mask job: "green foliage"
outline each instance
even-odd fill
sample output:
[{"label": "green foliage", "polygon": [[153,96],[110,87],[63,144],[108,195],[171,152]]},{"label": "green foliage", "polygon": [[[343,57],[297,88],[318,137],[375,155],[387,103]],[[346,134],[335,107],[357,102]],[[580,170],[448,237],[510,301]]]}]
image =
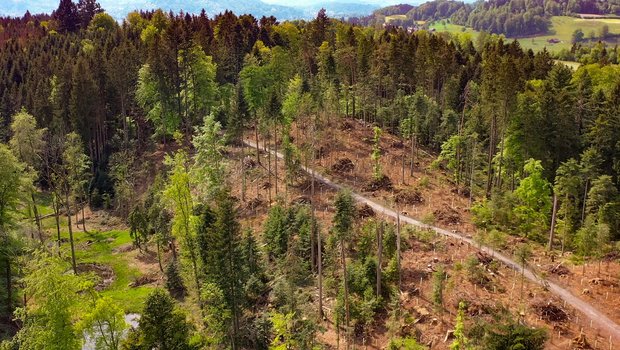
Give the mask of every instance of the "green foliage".
[{"label": "green foliage", "polygon": [[495,350],[512,349],[517,349],[540,350],[544,349],[548,336],[545,330],[541,328],[530,328],[524,325],[519,324],[515,322],[511,322],[504,324],[489,324],[482,342],[483,349]]},{"label": "green foliage", "polygon": [[25,291],[34,301],[23,308],[17,310],[16,314],[23,324],[15,339],[22,349],[31,349],[35,350],[52,349],[63,350],[80,349],[81,339],[73,322],[73,314],[78,303],[80,292],[87,287],[84,279],[67,272],[70,266],[61,259],[42,252],[35,252],[33,257],[26,266]]},{"label": "green foliage", "polygon": [[177,262],[171,260],[167,265],[165,271],[166,279],[165,286],[167,291],[173,296],[177,298],[183,297],[185,295],[186,291]]},{"label": "green foliage", "polygon": [[433,274],[433,283],[432,300],[435,307],[439,310],[443,310],[443,296],[445,284],[447,277],[443,266],[440,265],[437,269]]},{"label": "green foliage", "polygon": [[128,222],[130,227],[130,235],[133,240],[135,246],[142,250],[142,243],[146,244],[148,240],[149,228],[149,223],[147,215],[144,208],[140,205],[136,205],[130,214],[128,218]]},{"label": "green foliage", "polygon": [[[182,123],[184,124],[186,133],[191,133],[191,126],[205,116],[210,114],[214,106],[217,92],[217,87],[215,83],[216,65],[200,46],[193,45],[185,49],[181,49],[172,54],[177,57],[172,60],[173,64],[167,68],[163,62],[156,60],[143,64],[139,71],[136,93],[136,101],[145,111],[149,120],[155,124],[157,134],[165,137],[179,130]],[[142,33],[143,40],[149,42],[153,41],[161,35],[161,30],[151,23]]]},{"label": "green foliage", "polygon": [[110,31],[116,29],[118,26],[117,22],[115,21],[113,17],[106,13],[102,12],[95,15],[92,19],[88,27],[89,30],[94,31]]},{"label": "green foliage", "polygon": [[551,208],[550,185],[547,180],[543,178],[543,170],[540,161],[529,159],[524,167],[524,171],[528,176],[522,179],[518,187],[515,191],[515,195],[519,203],[515,209],[516,219],[518,220],[520,231],[527,237],[539,238],[545,230],[550,212]]},{"label": "green foliage", "polygon": [[118,350],[120,347],[120,343],[125,331],[128,326],[125,320],[125,315],[122,309],[108,297],[99,297],[94,293],[94,300],[91,304],[89,310],[85,313],[76,328],[89,335],[89,338],[94,340],[96,350]]},{"label": "green foliage", "polygon": [[352,234],[353,223],[355,212],[355,207],[353,203],[353,199],[351,193],[346,191],[342,191],[337,194],[334,204],[336,211],[333,220],[333,228],[336,238],[340,240],[345,240]]},{"label": "green foliage", "polygon": [[418,344],[415,338],[392,338],[388,344],[387,349],[390,350],[423,350],[427,348],[422,345]]},{"label": "green foliage", "polygon": [[35,118],[24,110],[22,110],[13,116],[13,120],[11,124],[11,128],[12,136],[9,142],[11,148],[18,159],[26,164],[33,170],[40,170],[42,163],[42,153],[46,143],[44,137],[47,130],[44,128],[37,128],[37,123]]},{"label": "green foliage", "polygon": [[476,257],[469,257],[465,262],[465,268],[467,272],[468,278],[470,282],[478,285],[485,288],[489,287],[491,281],[487,275],[483,267],[481,267],[479,262]]},{"label": "green foliage", "polygon": [[472,349],[469,344],[470,343],[469,339],[465,336],[465,324],[464,326],[465,318],[465,311],[466,307],[464,301],[459,302],[459,306],[455,325],[454,334],[455,339],[453,341],[450,345],[450,350],[465,350]]},{"label": "green foliage", "polygon": [[196,152],[193,158],[192,173],[193,182],[196,183],[202,198],[212,200],[221,196],[227,186],[225,160],[223,154],[225,143],[222,135],[220,123],[216,121],[214,115],[211,114],[204,118],[204,124],[197,129],[192,141]]},{"label": "green foliage", "polygon": [[135,185],[138,173],[134,167],[135,159],[133,152],[129,151],[121,151],[111,154],[109,162],[109,173],[114,185],[114,196],[116,203],[116,208],[121,216],[125,217],[129,214],[135,199]]},{"label": "green foliage", "polygon": [[190,349],[189,342],[189,336],[191,329],[191,325],[187,322],[185,314],[176,307],[173,300],[168,293],[161,289],[155,289],[148,297],[145,303],[141,316],[138,330],[136,335],[129,337],[128,341],[123,347],[127,349],[151,349],[156,348],[164,350],[177,350]]},{"label": "green foliage", "polygon": [[584,225],[576,233],[575,239],[576,253],[582,258],[586,258],[591,257],[596,254],[600,258],[605,251],[610,240],[610,229],[605,223],[597,223],[593,217],[588,217]]},{"label": "green foliage", "polygon": [[271,208],[264,227],[264,239],[266,243],[268,252],[270,257],[277,258],[281,257],[287,252],[290,237],[293,233],[294,225],[294,213],[292,209],[286,209],[282,206],[278,204]]},{"label": "green foliage", "polygon": [[19,202],[23,195],[21,191],[32,182],[25,170],[25,165],[19,161],[9,149],[4,144],[0,144],[0,227],[2,238],[6,241],[8,234],[8,229],[14,221],[14,217],[17,211]]},{"label": "green foliage", "polygon": [[382,132],[380,127],[374,127],[373,132],[374,132],[373,143],[373,147],[371,155],[371,158],[373,162],[373,178],[376,180],[380,180],[383,176],[380,160],[381,156],[381,149],[380,144],[381,134]]},{"label": "green foliage", "polygon": [[205,305],[204,316],[204,323],[206,327],[206,345],[209,347],[215,347],[226,342],[226,338],[230,333],[230,324],[232,317],[231,311],[229,309],[222,291],[215,283],[206,283],[202,288],[201,294]]},{"label": "green foliage", "polygon": [[269,348],[271,350],[302,349],[317,349],[314,345],[313,337],[317,327],[310,321],[300,319],[297,314],[292,312],[284,314],[276,312],[271,312],[270,317],[273,327],[274,337]]},{"label": "green foliage", "polygon": [[91,162],[88,156],[84,152],[84,146],[80,137],[77,133],[73,132],[67,135],[65,140],[63,154],[62,152],[63,168],[67,188],[69,189],[73,198],[76,202],[84,197],[87,191],[88,182],[91,175],[89,169],[90,171]]},{"label": "green foliage", "polygon": [[289,186],[293,185],[294,183],[302,172],[301,169],[301,163],[298,149],[291,140],[290,135],[286,133],[283,137],[283,153],[286,172],[286,181]]}]

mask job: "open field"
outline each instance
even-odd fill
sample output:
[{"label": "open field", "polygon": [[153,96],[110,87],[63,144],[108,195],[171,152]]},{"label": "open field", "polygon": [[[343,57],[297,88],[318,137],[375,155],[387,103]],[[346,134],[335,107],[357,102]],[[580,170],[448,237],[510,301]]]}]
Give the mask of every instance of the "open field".
[{"label": "open field", "polygon": [[407,18],[407,16],[405,15],[391,15],[385,17],[385,23],[389,23],[395,20],[406,20]]},{"label": "open field", "polygon": [[[572,35],[575,30],[580,29],[584,32],[586,39],[590,39],[590,35],[593,33],[595,37],[599,37],[599,32],[604,25],[609,26],[609,33],[616,36],[606,40],[608,44],[613,45],[618,44],[620,40],[617,36],[620,36],[620,19],[607,18],[599,19],[586,19],[563,16],[556,16],[551,19],[552,25],[549,33],[537,36],[521,38],[517,38],[521,44],[526,49],[531,49],[535,51],[541,50],[546,47],[550,52],[557,52],[563,49],[570,49],[572,45],[571,43]],[[428,27],[439,32],[461,33],[465,27],[465,32],[470,33],[476,38],[478,32],[472,29],[459,25],[448,23],[435,22]],[[559,43],[548,43],[552,39],[558,39]]]}]

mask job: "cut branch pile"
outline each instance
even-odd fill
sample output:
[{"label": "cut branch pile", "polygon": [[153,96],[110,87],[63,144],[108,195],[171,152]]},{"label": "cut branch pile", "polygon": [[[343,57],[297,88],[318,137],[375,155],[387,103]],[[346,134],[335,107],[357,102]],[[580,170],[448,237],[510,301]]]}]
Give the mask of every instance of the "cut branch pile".
[{"label": "cut branch pile", "polygon": [[541,300],[540,301],[534,302],[531,306],[537,314],[544,320],[552,322],[565,322],[568,318],[568,313],[563,309],[555,304],[551,300],[547,301]]},{"label": "cut branch pile", "polygon": [[332,165],[331,169],[333,172],[340,173],[346,173],[351,172],[354,168],[354,164],[350,159],[346,158],[342,158],[338,160]]},{"label": "cut branch pile", "polygon": [[379,191],[380,190],[391,191],[393,188],[392,183],[390,179],[387,175],[383,175],[381,178],[377,179],[372,179],[370,183],[369,183],[364,187],[364,191],[373,192]]}]

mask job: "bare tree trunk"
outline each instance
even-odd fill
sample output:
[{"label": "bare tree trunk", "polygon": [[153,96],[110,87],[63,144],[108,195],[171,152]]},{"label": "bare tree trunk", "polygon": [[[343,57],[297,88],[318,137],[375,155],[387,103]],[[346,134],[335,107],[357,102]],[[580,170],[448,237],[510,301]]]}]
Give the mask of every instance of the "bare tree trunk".
[{"label": "bare tree trunk", "polygon": [[588,191],[589,183],[589,178],[585,183],[584,197],[582,207],[581,220],[581,224],[583,225],[585,220],[586,204]]},{"label": "bare tree trunk", "polygon": [[69,238],[70,242],[71,252],[72,265],[74,272],[75,275],[78,275],[77,266],[76,264],[75,251],[73,234],[71,217],[70,204],[68,194],[68,192],[65,192],[65,197],[66,203],[65,201],[67,213],[66,214],[68,222]]},{"label": "bare tree trunk", "polygon": [[7,297],[6,310],[8,315],[12,314],[13,310],[12,299],[12,278],[11,263],[10,259],[7,254],[5,258],[6,270],[6,279]]},{"label": "bare tree trunk", "polygon": [[493,169],[492,165],[495,148],[495,141],[496,127],[497,119],[495,115],[492,118],[490,134],[488,154],[487,163],[487,176],[486,193],[487,197],[490,197],[493,184]]},{"label": "bare tree trunk", "polygon": [[317,237],[317,247],[318,253],[317,257],[318,277],[319,301],[319,316],[322,321],[324,317],[323,308],[323,299],[322,276],[322,247],[321,234],[320,229],[316,229]]},{"label": "bare tree trunk", "polygon": [[340,243],[341,253],[341,260],[343,271],[344,294],[345,312],[345,328],[347,337],[347,348],[348,348],[350,313],[348,298],[348,290],[347,275],[346,264],[345,247],[345,243],[342,239]]},{"label": "bare tree trunk", "polygon": [[[404,186],[405,182],[405,176],[406,158],[406,152],[403,148],[403,153],[401,161],[402,161],[401,168],[401,181]],[[403,145],[404,148],[405,141],[404,138],[401,138]]]},{"label": "bare tree trunk", "polygon": [[400,210],[401,209],[397,208],[397,235],[396,246],[397,260],[398,282],[398,286],[400,292],[402,284],[401,271],[401,235],[400,214]]},{"label": "bare tree trunk", "polygon": [[260,155],[259,142],[258,123],[256,120],[256,114],[255,116],[255,126],[254,124],[255,131],[255,135],[256,145],[255,143],[256,149],[256,154],[257,164],[261,165]]},{"label": "bare tree trunk", "polygon": [[158,239],[156,243],[157,249],[157,251],[158,265],[161,272],[164,272],[163,265],[162,266],[161,251],[161,244]]},{"label": "bare tree trunk", "polygon": [[381,267],[382,269],[382,257],[383,243],[382,241],[383,237],[384,223],[382,220],[379,227],[377,231],[377,258],[376,281],[376,290],[377,298],[381,297],[381,292],[382,272]]},{"label": "bare tree trunk", "polygon": [[553,242],[554,238],[556,221],[557,213],[557,207],[558,201],[557,196],[554,192],[553,197],[553,206],[551,222],[551,223],[548,246],[548,250],[551,251],[553,247]]},{"label": "bare tree trunk", "polygon": [[33,213],[37,227],[40,243],[43,244],[44,242],[42,231],[41,224],[36,201],[35,197],[34,192],[31,192],[31,198],[33,205]]},{"label": "bare tree trunk", "polygon": [[85,205],[84,204],[81,206],[82,218],[82,228],[84,232],[88,233],[88,231],[86,227],[85,212],[85,208],[84,210]]},{"label": "bare tree trunk", "polygon": [[274,120],[274,148],[276,156],[274,158],[274,172],[275,182],[274,180],[275,188],[275,195],[277,198],[278,194],[278,159],[277,154],[278,146],[277,142],[278,142],[277,128],[277,124]]},{"label": "bare tree trunk", "polygon": [[411,140],[411,150],[410,169],[410,177],[414,176],[413,175],[414,168],[415,150],[415,134],[412,133]]},{"label": "bare tree trunk", "polygon": [[241,141],[241,165],[242,179],[241,198],[242,202],[245,202],[246,188],[246,171],[244,162],[245,158],[245,147],[243,143],[243,138]]},{"label": "bare tree trunk", "polygon": [[[271,168],[271,152],[268,150],[266,150],[268,159],[268,196],[269,202],[270,204],[272,200],[271,193],[271,173],[272,175]],[[269,139],[269,135],[268,134],[267,139]],[[265,144],[265,148],[267,148],[266,146]]]},{"label": "bare tree trunk", "polygon": [[53,207],[57,232],[57,240],[58,254],[60,257],[61,251],[60,253],[61,243],[60,218],[59,219],[60,214],[60,204],[57,197],[54,194],[53,199]]}]

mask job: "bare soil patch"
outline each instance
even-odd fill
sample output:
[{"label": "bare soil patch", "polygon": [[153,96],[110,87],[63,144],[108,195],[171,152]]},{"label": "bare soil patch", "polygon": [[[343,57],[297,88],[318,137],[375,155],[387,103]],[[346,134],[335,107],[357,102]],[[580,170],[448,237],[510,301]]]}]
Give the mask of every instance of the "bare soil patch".
[{"label": "bare soil patch", "polygon": [[77,269],[78,273],[94,273],[97,277],[97,282],[95,286],[95,290],[99,291],[103,290],[110,286],[114,281],[116,277],[113,270],[110,266],[102,264],[94,263],[82,263],[77,265]]}]

